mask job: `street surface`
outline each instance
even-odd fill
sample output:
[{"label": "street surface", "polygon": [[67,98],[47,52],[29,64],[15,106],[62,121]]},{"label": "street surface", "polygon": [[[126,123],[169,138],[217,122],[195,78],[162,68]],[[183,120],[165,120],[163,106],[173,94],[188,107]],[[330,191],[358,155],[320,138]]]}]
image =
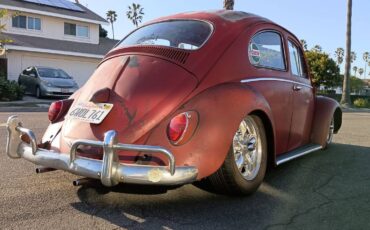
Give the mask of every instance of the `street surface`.
[{"label": "street surface", "polygon": [[[319,151],[297,160],[285,164],[269,173],[265,181],[256,194],[244,198],[215,195],[201,190],[191,185],[165,192],[158,189],[153,189],[122,186],[111,191],[97,185],[88,187],[72,187],[72,181],[78,177],[59,171],[38,175],[34,174],[35,166],[23,160],[11,160],[7,158],[5,152],[6,132],[5,128],[0,128],[0,229],[180,229],[330,229],[370,229],[370,113],[345,113],[343,120],[343,126],[339,134],[335,136],[334,142],[327,151]],[[48,124],[46,113],[23,113],[19,115],[24,122],[24,126],[33,130],[40,138]],[[0,123],[5,122],[10,113],[0,113]]]}]

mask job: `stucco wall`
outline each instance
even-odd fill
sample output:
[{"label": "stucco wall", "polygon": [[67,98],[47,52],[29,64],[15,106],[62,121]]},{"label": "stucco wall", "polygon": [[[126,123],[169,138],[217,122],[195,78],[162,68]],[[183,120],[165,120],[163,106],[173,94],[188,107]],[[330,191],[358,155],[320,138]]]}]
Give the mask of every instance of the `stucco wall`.
[{"label": "stucco wall", "polygon": [[28,67],[33,66],[41,66],[57,68],[63,69],[65,71],[75,79],[77,83],[81,86],[85,83],[92,74],[96,68],[100,61],[100,59],[77,57],[58,55],[36,53],[17,51],[11,51],[7,53],[8,65],[8,79],[17,81],[20,73]]},{"label": "stucco wall", "polygon": [[[16,12],[12,11],[8,11],[10,16],[5,20],[6,28],[5,32],[7,33],[33,36],[54,39],[72,41],[82,42],[86,43],[99,44],[99,25],[97,24],[87,23],[70,20],[59,18],[40,15],[27,13],[20,13],[20,15],[35,17],[41,19],[41,31],[16,28],[12,28],[12,20],[11,16]],[[64,22],[76,24],[89,27],[89,37],[87,38],[76,37],[67,35],[64,35]]]}]

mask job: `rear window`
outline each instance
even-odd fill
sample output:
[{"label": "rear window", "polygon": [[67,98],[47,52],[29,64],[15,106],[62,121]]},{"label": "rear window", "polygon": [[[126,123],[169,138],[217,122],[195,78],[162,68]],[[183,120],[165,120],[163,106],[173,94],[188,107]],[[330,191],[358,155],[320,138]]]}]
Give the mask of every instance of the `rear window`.
[{"label": "rear window", "polygon": [[183,49],[188,50],[196,50],[200,48],[206,42],[210,36],[212,32],[212,27],[209,23],[201,21],[187,20],[179,20],[177,21],[170,21],[157,23],[142,27],[135,31],[129,35],[118,44],[117,47],[120,47],[136,45],[155,45],[171,47]]}]

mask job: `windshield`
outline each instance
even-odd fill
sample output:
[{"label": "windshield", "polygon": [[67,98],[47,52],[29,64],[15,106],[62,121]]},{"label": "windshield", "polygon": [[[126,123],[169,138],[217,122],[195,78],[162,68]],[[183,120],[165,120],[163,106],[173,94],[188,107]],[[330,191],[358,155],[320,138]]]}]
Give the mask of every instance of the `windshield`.
[{"label": "windshield", "polygon": [[67,79],[71,79],[71,78],[67,73],[62,70],[58,69],[44,68],[40,68],[39,67],[38,72],[40,76],[40,77],[47,78],[56,78]]},{"label": "windshield", "polygon": [[170,21],[157,23],[142,27],[135,31],[129,35],[116,46],[121,47],[133,45],[156,45],[172,47],[179,48],[187,50],[195,50],[200,48],[207,40],[210,36],[212,32],[212,28],[210,24],[202,21],[186,20],[181,20],[177,21]]}]

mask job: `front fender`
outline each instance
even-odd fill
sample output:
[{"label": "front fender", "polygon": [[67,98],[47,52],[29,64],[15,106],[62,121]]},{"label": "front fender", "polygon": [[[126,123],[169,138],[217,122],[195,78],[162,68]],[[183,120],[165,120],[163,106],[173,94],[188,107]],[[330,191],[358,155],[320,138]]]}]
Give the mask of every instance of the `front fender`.
[{"label": "front fender", "polygon": [[311,142],[318,145],[325,146],[329,130],[330,123],[332,118],[334,117],[334,121],[335,127],[334,132],[337,133],[342,125],[342,111],[338,102],[333,99],[326,97],[321,96],[317,96],[315,100],[315,111],[313,123],[312,127]]},{"label": "front fender", "polygon": [[[147,143],[151,145],[155,145],[164,146],[174,153],[176,160],[176,165],[188,165],[195,166],[199,169],[198,179],[209,176],[218,170],[224,161],[232,143],[233,137],[242,119],[247,115],[256,111],[264,113],[273,122],[271,114],[270,107],[262,95],[257,92],[251,87],[236,83],[234,84],[227,84],[216,86],[205,91],[191,99],[178,110],[160,124],[153,132],[150,136]],[[199,121],[198,126],[191,140],[183,145],[179,146],[175,146],[170,143],[165,132],[172,117],[180,113],[188,111],[197,111],[199,115]]]}]

